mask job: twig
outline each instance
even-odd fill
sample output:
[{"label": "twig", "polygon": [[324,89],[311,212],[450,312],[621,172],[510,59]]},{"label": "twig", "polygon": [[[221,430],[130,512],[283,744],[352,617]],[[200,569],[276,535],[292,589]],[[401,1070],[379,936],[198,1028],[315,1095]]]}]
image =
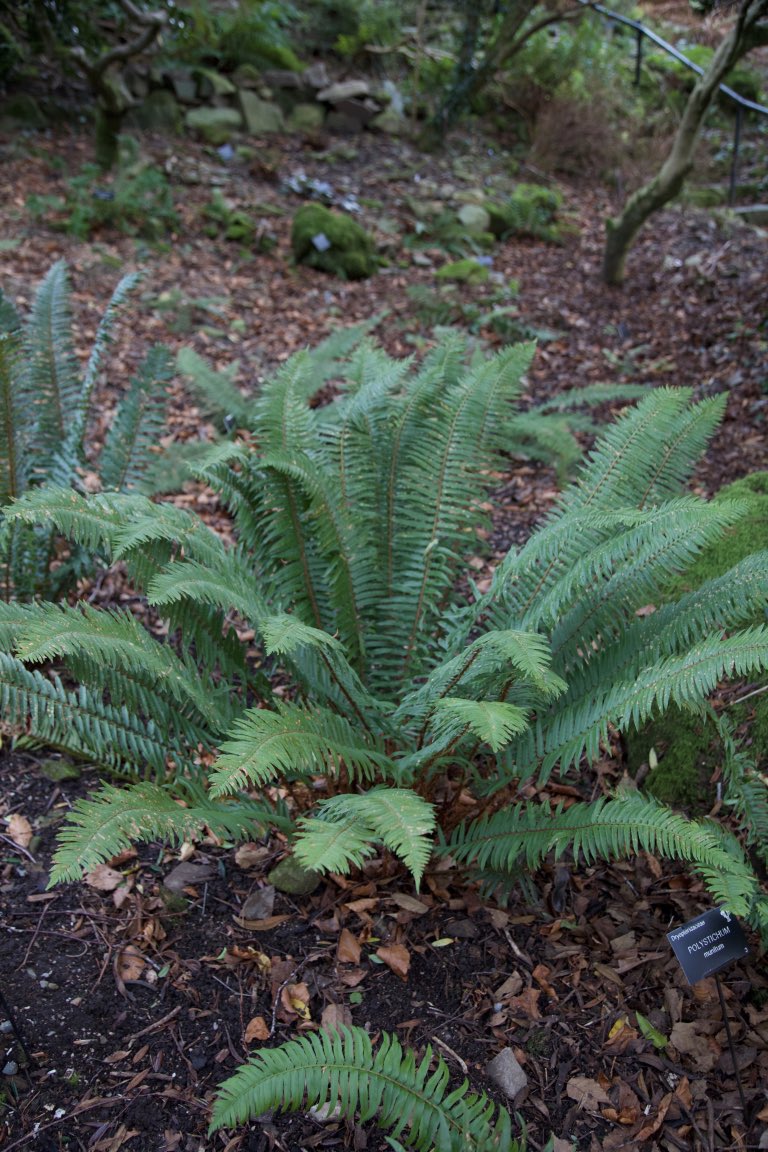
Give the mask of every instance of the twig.
[{"label": "twig", "polygon": [[131,1035],[128,1039],[132,1041],[161,1029],[166,1024],[180,1013],[183,1007],[179,1005],[156,1022],[146,1027],[140,1031]]},{"label": "twig", "polygon": [[464,1075],[468,1075],[468,1067],[465,1061],[446,1043],[437,1036],[433,1036],[432,1041],[447,1052],[456,1060]]}]

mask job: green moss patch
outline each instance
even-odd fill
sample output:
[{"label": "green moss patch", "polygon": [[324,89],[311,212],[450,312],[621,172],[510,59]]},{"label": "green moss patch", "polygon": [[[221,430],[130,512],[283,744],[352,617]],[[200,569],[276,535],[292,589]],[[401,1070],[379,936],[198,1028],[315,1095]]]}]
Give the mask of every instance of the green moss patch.
[{"label": "green moss patch", "polygon": [[292,252],[297,263],[301,263],[345,279],[356,280],[370,277],[376,271],[377,261],[373,241],[364,228],[349,216],[332,211],[321,205],[308,204],[300,208],[294,217],[291,238]]}]

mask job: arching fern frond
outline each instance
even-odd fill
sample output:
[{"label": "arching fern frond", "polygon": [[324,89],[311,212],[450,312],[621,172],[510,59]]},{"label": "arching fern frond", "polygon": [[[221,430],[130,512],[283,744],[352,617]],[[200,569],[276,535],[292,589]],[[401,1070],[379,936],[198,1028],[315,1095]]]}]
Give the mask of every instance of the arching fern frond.
[{"label": "arching fern frond", "polygon": [[518,804],[457,830],[447,848],[454,858],[482,870],[511,871],[520,863],[534,870],[552,849],[559,856],[570,848],[577,859],[581,853],[588,863],[597,858],[621,858],[647,851],[667,859],[689,861],[702,876],[714,900],[727,906],[737,915],[747,916],[759,884],[737,841],[713,822],[696,822],[635,791],[592,803],[578,803],[565,810],[562,804],[553,811],[548,804]]},{"label": "arching fern frond", "polygon": [[470,1094],[467,1082],[448,1093],[450,1072],[439,1056],[434,1070],[429,1046],[421,1062],[412,1050],[404,1051],[396,1037],[385,1033],[375,1054],[368,1034],[361,1028],[343,1028],[332,1034],[321,1032],[304,1035],[273,1050],[263,1049],[222,1086],[213,1107],[211,1131],[243,1123],[270,1110],[295,1111],[312,1106],[338,1108],[347,1119],[359,1114],[361,1124],[373,1120],[417,1152],[429,1152],[434,1148],[447,1152],[519,1152],[518,1142],[512,1139],[510,1117],[503,1111],[498,1112],[488,1097]]},{"label": "arching fern frond", "polygon": [[233,725],[232,738],[221,745],[221,753],[211,774],[211,796],[222,796],[246,786],[266,786],[279,777],[317,773],[338,775],[344,766],[352,778],[372,780],[380,774],[387,778],[395,773],[388,756],[364,743],[359,732],[343,717],[322,708],[307,709],[292,703],[278,702],[278,711],[251,709]]}]

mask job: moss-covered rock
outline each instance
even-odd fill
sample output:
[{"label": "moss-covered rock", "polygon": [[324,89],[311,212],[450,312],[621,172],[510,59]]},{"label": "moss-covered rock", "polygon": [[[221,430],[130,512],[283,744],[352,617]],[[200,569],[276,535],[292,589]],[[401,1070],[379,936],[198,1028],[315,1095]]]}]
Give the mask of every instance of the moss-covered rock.
[{"label": "moss-covered rock", "polygon": [[488,279],[490,274],[488,266],[472,258],[466,258],[442,266],[436,273],[437,279],[473,284],[485,283]]},{"label": "moss-covered rock", "polygon": [[293,255],[297,262],[346,279],[355,280],[369,277],[376,271],[377,261],[373,241],[365,229],[348,215],[331,211],[322,205],[308,204],[299,209],[293,220],[291,239]]}]

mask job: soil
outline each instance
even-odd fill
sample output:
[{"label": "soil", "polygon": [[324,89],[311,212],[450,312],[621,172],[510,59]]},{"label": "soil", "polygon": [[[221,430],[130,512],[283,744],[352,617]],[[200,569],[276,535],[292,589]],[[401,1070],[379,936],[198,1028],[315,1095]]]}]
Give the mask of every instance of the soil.
[{"label": "soil", "polygon": [[[146,844],[88,883],[46,890],[59,820],[96,781],[87,767],[78,779],[53,782],[46,756],[5,746],[0,762],[2,819],[0,976],[2,1059],[0,1147],[38,1152],[214,1152],[385,1147],[377,1130],[309,1116],[264,1116],[235,1131],[206,1135],[213,1093],[256,1046],[280,1042],[335,1016],[443,1056],[455,1077],[492,1093],[485,1066],[500,1049],[510,1046],[528,1078],[513,1102],[532,1149],[730,1149],[768,1146],[768,986],[759,942],[750,936],[750,956],[724,971],[722,982],[739,1072],[737,1079],[715,980],[688,986],[664,935],[708,906],[700,883],[646,855],[614,866],[550,867],[501,908],[451,872],[430,872],[421,893],[386,859],[347,879],[331,878],[308,897],[270,896],[266,873],[285,848],[279,841],[241,849],[205,841],[176,852]],[[99,317],[122,270],[144,271],[139,303],[119,328],[101,390],[103,413],[92,432],[95,445],[103,435],[117,393],[152,341],[191,345],[221,368],[239,359],[238,384],[250,393],[288,354],[344,324],[385,312],[374,333],[392,355],[419,354],[440,338],[407,291],[415,285],[434,290],[436,269],[451,258],[436,246],[411,247],[415,221],[408,201],[445,186],[472,187],[509,170],[500,144],[458,137],[442,157],[424,157],[411,144],[377,139],[267,141],[251,160],[228,163],[201,147],[146,138],[142,146],[171,176],[182,226],[159,247],[106,231],[83,243],[30,219],[27,196],[54,192],[90,155],[90,141],[74,133],[5,140],[0,149],[6,196],[0,207],[0,284],[25,309],[34,285],[58,257],[68,260],[80,354],[87,355]],[[695,395],[727,394],[726,418],[696,475],[702,493],[766,466],[766,234],[725,215],[677,207],[656,216],[633,250],[624,289],[606,288],[599,279],[604,218],[619,207],[607,188],[562,184],[569,227],[560,246],[514,237],[493,249],[493,271],[502,285],[518,279],[516,333],[539,335],[540,345],[522,400],[530,405],[577,386],[603,381],[690,387]],[[331,182],[338,196],[355,195],[389,262],[372,280],[344,284],[289,262],[290,213],[303,201],[284,182],[298,172]],[[554,468],[517,458],[497,490],[491,557],[526,536],[557,495]],[[258,215],[277,246],[257,254],[205,234],[202,213],[215,180],[236,205]],[[206,415],[177,380],[171,387],[170,437],[203,440],[213,432]],[[602,760],[561,794],[590,797],[619,780],[623,763],[619,744]],[[461,285],[460,304],[478,303],[481,316],[489,287]],[[210,495],[189,485],[180,499],[212,512]],[[476,336],[494,347],[501,335],[475,319]],[[645,1019],[667,1040],[650,1038]]]}]

